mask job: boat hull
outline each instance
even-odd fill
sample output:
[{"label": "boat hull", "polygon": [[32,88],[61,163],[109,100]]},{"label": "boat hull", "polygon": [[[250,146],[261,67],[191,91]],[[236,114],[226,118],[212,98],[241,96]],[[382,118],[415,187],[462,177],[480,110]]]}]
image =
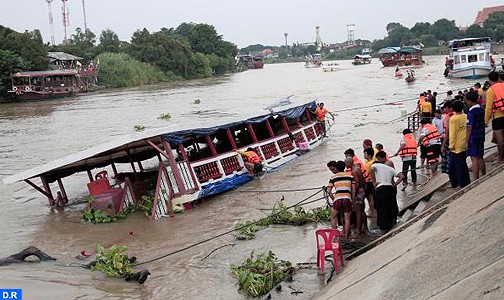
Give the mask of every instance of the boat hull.
[{"label": "boat hull", "polygon": [[455,68],[449,72],[448,77],[452,78],[471,79],[475,79],[486,76],[491,72],[492,68],[491,67],[475,66],[471,66],[473,67],[469,67],[458,69]]}]

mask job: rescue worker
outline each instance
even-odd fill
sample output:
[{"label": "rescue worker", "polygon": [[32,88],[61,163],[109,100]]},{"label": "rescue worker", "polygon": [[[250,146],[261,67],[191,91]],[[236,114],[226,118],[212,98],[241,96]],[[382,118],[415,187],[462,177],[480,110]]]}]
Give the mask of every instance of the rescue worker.
[{"label": "rescue worker", "polygon": [[403,129],[403,137],[400,142],[400,146],[395,155],[395,156],[399,155],[401,157],[403,165],[402,166],[402,172],[404,176],[403,185],[402,190],[404,191],[408,185],[407,178],[408,170],[411,169],[411,180],[414,187],[416,187],[417,179],[416,167],[417,149],[418,145],[416,140],[413,135],[410,129]]},{"label": "rescue worker", "polygon": [[249,147],[246,151],[236,150],[236,152],[240,154],[244,159],[244,164],[248,172],[249,176],[253,176],[261,174],[263,171],[263,166],[262,161],[259,155],[255,152],[253,148]]},{"label": "rescue worker", "polygon": [[499,74],[493,70],[488,76],[490,82],[490,86],[486,93],[485,122],[486,127],[492,119],[493,138],[497,144],[498,154],[496,164],[504,163],[504,82],[499,81]]},{"label": "rescue worker", "polygon": [[427,165],[434,174],[437,170],[437,167],[441,150],[441,137],[436,126],[432,125],[428,119],[422,119],[421,121],[422,127],[421,134],[419,138],[418,143],[422,143],[425,148],[427,161]]},{"label": "rescue worker", "polygon": [[315,115],[318,123],[321,127],[322,131],[324,137],[327,137],[326,133],[325,118],[325,117],[327,113],[331,115],[333,122],[335,119],[335,118],[333,114],[326,108],[324,106],[324,102],[323,104],[322,102],[318,104],[316,109],[315,110]]}]

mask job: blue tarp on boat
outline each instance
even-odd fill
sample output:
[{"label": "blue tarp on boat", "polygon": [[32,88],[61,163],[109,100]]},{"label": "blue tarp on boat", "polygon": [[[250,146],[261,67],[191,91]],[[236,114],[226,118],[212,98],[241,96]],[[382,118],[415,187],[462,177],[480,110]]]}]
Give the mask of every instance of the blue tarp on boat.
[{"label": "blue tarp on boat", "polygon": [[[249,124],[255,124],[263,122],[267,119],[273,116],[272,114],[267,114],[242,121],[230,123],[225,124],[213,127],[205,128],[199,128],[187,130],[177,131],[162,135],[162,138],[169,142],[170,142],[171,146],[177,146],[183,142],[184,137],[191,135],[199,135],[203,136],[212,134],[219,130],[224,130],[232,127]],[[274,116],[284,117],[290,119],[294,119],[300,117],[304,113],[306,109],[315,110],[316,106],[316,102],[314,101],[309,102],[309,103],[284,110],[280,111],[274,113]]]},{"label": "blue tarp on boat", "polygon": [[199,199],[214,195],[230,190],[239,186],[253,179],[253,177],[249,176],[247,172],[243,174],[236,175],[232,177],[217,181],[218,182],[208,184],[201,189],[198,195],[198,199]]}]

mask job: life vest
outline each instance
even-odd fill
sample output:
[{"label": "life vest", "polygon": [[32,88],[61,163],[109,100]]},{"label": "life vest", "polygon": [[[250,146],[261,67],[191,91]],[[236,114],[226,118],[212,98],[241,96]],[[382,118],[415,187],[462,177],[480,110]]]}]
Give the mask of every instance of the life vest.
[{"label": "life vest", "polygon": [[493,112],[500,110],[500,111],[504,111],[504,83],[500,82],[495,84],[489,87],[494,92],[495,96],[492,111]]},{"label": "life vest", "polygon": [[259,163],[261,163],[261,159],[258,154],[253,151],[247,151],[245,152],[247,159],[247,161],[254,164]]},{"label": "life vest", "polygon": [[418,106],[419,110],[420,110],[425,102],[425,98],[424,96],[420,96],[418,103]]},{"label": "life vest", "polygon": [[323,108],[317,107],[315,111],[316,119],[320,121],[321,121],[325,120],[325,116],[327,111],[326,112],[326,108]]},{"label": "life vest", "polygon": [[365,165],[356,157],[358,156],[353,156],[354,165],[358,165],[363,173],[364,175],[365,169]]},{"label": "life vest", "polygon": [[429,141],[433,139],[440,139],[440,136],[436,126],[433,125],[429,123],[428,123],[423,126],[428,129],[428,133],[425,137],[424,135],[422,142],[424,146],[428,146],[429,145]]},{"label": "life vest", "polygon": [[449,112],[451,113],[445,113],[444,115],[445,117],[443,121],[443,138],[446,138],[446,133],[448,130],[448,122],[450,117],[453,116],[454,112]]},{"label": "life vest", "polygon": [[399,153],[400,156],[403,157],[417,156],[417,142],[413,136],[413,134],[408,134],[404,135],[405,142],[405,146],[403,148]]}]

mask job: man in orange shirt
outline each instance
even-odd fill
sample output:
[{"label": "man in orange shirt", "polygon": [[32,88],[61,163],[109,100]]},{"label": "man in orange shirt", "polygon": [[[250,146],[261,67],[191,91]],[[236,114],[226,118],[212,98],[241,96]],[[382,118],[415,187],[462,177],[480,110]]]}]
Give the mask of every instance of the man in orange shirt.
[{"label": "man in orange shirt", "polygon": [[323,135],[324,137],[328,136],[326,135],[325,116],[327,113],[331,115],[333,122],[335,119],[335,118],[333,114],[326,108],[324,107],[324,103],[320,102],[315,110],[315,113],[318,124],[320,125],[322,129]]},{"label": "man in orange shirt", "polygon": [[492,121],[493,135],[497,145],[498,155],[496,162],[498,164],[504,163],[504,82],[499,80],[499,74],[493,70],[488,76],[491,85],[486,94],[485,121],[485,125],[487,126],[491,119]]}]

